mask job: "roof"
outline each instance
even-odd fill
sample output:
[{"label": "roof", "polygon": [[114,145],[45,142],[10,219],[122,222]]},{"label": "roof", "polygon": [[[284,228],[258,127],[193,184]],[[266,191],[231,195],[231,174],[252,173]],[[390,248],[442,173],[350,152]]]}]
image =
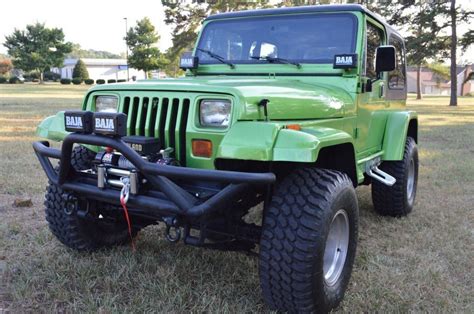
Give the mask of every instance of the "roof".
[{"label": "roof", "polygon": [[[85,58],[81,58],[81,59],[85,64],[87,66],[112,66],[127,65],[127,60],[125,59],[101,59]],[[69,58],[71,59],[65,59],[64,64],[64,66],[73,65],[77,63],[78,59],[74,58]]]},{"label": "roof", "polygon": [[214,14],[206,18],[205,21],[234,18],[261,16],[304,13],[323,12],[345,12],[352,11],[361,12],[369,15],[383,24],[385,27],[398,34],[398,32],[386,22],[384,18],[361,5],[357,4],[335,4],[333,5],[322,5],[302,6],[278,8],[249,10],[230,12]]}]

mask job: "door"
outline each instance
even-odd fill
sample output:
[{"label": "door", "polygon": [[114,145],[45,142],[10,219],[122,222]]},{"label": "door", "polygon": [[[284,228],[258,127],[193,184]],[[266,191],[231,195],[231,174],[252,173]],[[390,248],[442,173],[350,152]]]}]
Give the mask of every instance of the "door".
[{"label": "door", "polygon": [[381,149],[386,119],[386,111],[385,113],[386,103],[385,98],[386,88],[385,75],[381,73],[379,78],[375,70],[375,57],[377,47],[385,44],[386,40],[386,36],[383,26],[367,18],[366,31],[365,49],[363,58],[365,66],[361,79],[361,83],[363,87],[358,102],[357,133],[356,147],[359,157],[363,157],[376,152]]}]

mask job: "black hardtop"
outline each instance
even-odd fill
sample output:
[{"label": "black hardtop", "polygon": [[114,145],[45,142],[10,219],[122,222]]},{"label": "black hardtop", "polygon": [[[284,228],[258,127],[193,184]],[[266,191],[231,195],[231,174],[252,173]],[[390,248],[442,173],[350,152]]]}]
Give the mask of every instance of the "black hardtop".
[{"label": "black hardtop", "polygon": [[211,15],[204,20],[206,21],[236,18],[251,17],[289,14],[298,14],[324,12],[348,12],[353,11],[362,12],[370,16],[383,24],[386,29],[392,33],[395,33],[400,36],[397,30],[387,24],[384,18],[361,5],[357,4],[337,4],[333,5],[318,5],[304,6],[288,7],[268,9],[260,9],[239,11],[222,13]]}]

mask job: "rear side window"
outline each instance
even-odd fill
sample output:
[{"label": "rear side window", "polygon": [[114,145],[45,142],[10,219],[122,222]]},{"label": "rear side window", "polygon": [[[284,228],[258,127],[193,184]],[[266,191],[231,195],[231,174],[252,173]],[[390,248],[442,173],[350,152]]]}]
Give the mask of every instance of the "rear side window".
[{"label": "rear side window", "polygon": [[394,45],[396,52],[396,65],[393,71],[389,72],[388,79],[388,85],[390,89],[404,89],[406,83],[405,62],[405,55],[401,39],[392,36],[389,41],[389,45]]}]

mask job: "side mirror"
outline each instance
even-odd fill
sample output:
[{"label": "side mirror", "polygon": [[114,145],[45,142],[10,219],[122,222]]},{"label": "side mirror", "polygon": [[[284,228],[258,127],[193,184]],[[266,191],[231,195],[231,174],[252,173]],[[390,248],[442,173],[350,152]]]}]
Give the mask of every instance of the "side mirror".
[{"label": "side mirror", "polygon": [[198,66],[199,61],[198,57],[193,56],[192,53],[193,52],[184,52],[180,58],[180,68],[184,70],[191,69],[196,69]]},{"label": "side mirror", "polygon": [[376,64],[375,68],[377,75],[382,72],[386,72],[391,71],[395,69],[396,60],[396,56],[395,47],[393,46],[381,46],[376,49]]}]

